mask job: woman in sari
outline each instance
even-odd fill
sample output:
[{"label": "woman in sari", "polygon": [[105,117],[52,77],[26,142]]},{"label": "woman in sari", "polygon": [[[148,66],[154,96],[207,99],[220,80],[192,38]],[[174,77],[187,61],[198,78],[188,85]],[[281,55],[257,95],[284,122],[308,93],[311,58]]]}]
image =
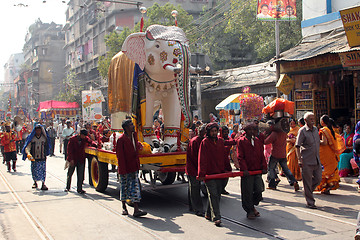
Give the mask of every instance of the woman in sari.
[{"label": "woman in sari", "polygon": [[345,144],[346,149],[344,151],[340,156],[340,160],[338,166],[339,172],[339,176],[342,177],[346,177],[351,174],[352,170],[352,167],[350,161],[353,157],[353,141],[354,133],[352,133],[351,128],[349,125],[345,125],[344,128],[345,131],[343,136]]},{"label": "woman in sari", "polygon": [[291,120],[290,123],[290,130],[287,136],[287,144],[286,148],[287,156],[287,165],[289,169],[293,174],[296,180],[298,181],[302,180],[302,178],[300,168],[298,164],[298,159],[296,155],[295,148],[295,143],[298,132],[300,128],[296,124],[295,120]]},{"label": "woman in sari", "polygon": [[316,189],[316,191],[319,191],[324,194],[330,194],[330,190],[334,190],[338,188],[340,179],[339,174],[338,168],[339,156],[341,152],[345,149],[344,144],[341,144],[341,136],[338,134],[336,134],[332,127],[331,121],[328,115],[323,115],[320,120],[320,123],[322,127],[319,132],[320,136],[320,151],[319,149],[320,156],[320,160],[323,167],[322,177],[322,181]]}]

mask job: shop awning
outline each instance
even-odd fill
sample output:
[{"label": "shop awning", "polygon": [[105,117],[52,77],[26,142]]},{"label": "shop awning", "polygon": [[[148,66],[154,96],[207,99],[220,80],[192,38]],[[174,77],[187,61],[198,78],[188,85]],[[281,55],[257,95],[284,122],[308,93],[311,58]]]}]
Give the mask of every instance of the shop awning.
[{"label": "shop awning", "polygon": [[341,32],[336,34],[331,34],[328,36],[317,40],[311,41],[303,42],[296,46],[286,51],[281,53],[281,57],[274,61],[300,61],[311,58],[326,54],[344,52],[356,50],[359,48],[350,48],[348,44],[346,36],[344,31]]},{"label": "shop awning", "polygon": [[40,102],[37,111],[56,110],[62,109],[65,110],[77,110],[80,108],[78,103],[74,102],[57,101],[53,100],[49,100],[49,101]]},{"label": "shop awning", "polygon": [[233,94],[228,97],[218,104],[215,108],[217,110],[232,110],[240,109],[239,96],[242,94],[240,93],[238,94]]}]

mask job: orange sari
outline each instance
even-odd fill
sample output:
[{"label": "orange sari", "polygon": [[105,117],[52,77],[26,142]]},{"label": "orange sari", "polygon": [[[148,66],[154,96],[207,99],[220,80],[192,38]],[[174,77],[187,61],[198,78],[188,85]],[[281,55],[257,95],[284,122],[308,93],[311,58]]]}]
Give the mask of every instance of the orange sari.
[{"label": "orange sari", "polygon": [[344,149],[344,144],[340,144],[341,136],[337,133],[335,133],[335,139],[333,136],[329,128],[328,127],[324,127],[319,130],[321,135],[327,139],[327,145],[320,145],[320,151],[319,149],[321,165],[323,165],[322,180],[318,187],[317,186],[316,191],[320,191],[323,192],[329,190],[334,190],[338,188],[340,179],[339,174],[338,168],[337,168],[339,160],[339,156]]},{"label": "orange sari", "polygon": [[[287,165],[289,169],[292,173],[297,181],[303,180],[302,179],[302,177],[300,168],[298,164],[298,159],[296,155],[295,148],[296,148],[294,143],[288,142],[287,143],[286,149],[287,155]],[[297,135],[300,128],[297,125],[295,128],[291,128],[288,134],[288,138],[296,138]]]}]

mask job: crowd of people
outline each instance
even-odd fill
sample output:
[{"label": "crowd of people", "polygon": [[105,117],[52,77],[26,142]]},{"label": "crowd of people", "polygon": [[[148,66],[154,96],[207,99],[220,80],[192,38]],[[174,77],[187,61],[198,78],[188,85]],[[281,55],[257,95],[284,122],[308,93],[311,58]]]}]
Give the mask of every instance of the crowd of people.
[{"label": "crowd of people", "polygon": [[[241,192],[242,206],[250,220],[261,216],[256,207],[262,200],[262,193],[266,188],[261,174],[267,174],[268,189],[276,190],[280,181],[278,174],[285,176],[295,191],[299,191],[299,181],[303,181],[303,189],[307,208],[316,209],[313,192],[318,191],[327,195],[339,187],[340,176],[358,175],[360,160],[360,122],[356,125],[354,133],[351,125],[345,125],[342,131],[329,116],[323,115],[320,119],[320,130],[315,125],[316,121],[313,113],[309,112],[297,121],[289,119],[290,130],[288,133],[271,127],[260,132],[258,120],[244,122],[240,125],[234,125],[232,133],[229,137],[229,127],[220,125],[216,116],[212,114],[210,123],[204,124],[195,116],[190,132],[190,137],[187,149],[186,173],[188,178],[190,207],[196,214],[214,222],[216,226],[221,226],[220,199],[222,194],[229,194],[225,189],[228,181],[229,173],[233,171],[232,162],[234,167],[242,172],[241,179]],[[34,189],[38,187],[37,182],[42,182],[40,190],[49,190],[45,184],[46,174],[46,156],[54,156],[55,138],[59,139],[59,152],[64,154],[68,169],[65,191],[70,191],[72,174],[77,170],[77,193],[84,194],[83,186],[86,156],[85,146],[100,147],[110,139],[111,127],[109,119],[105,118],[102,122],[86,122],[79,120],[62,119],[58,121],[49,120],[45,121],[36,119],[24,123],[20,130],[8,122],[1,122],[1,151],[8,171],[16,171],[17,153],[23,153],[22,159],[30,159]],[[126,201],[131,200],[135,206],[133,216],[138,217],[146,215],[145,211],[140,210],[138,204],[141,198],[138,172],[140,171],[139,152],[143,145],[139,142],[131,119],[125,119],[122,124],[124,132],[117,140],[115,150],[118,161],[118,170],[120,186],[120,198],[123,204],[123,214],[128,215]],[[155,119],[154,128],[158,138],[161,138],[162,119]],[[206,208],[204,208],[200,193],[203,184],[205,186],[208,199]]]},{"label": "crowd of people", "polygon": [[22,160],[29,159],[31,162],[31,169],[32,177],[34,182],[32,186],[34,189],[38,187],[38,182],[41,182],[41,190],[49,190],[45,183],[46,175],[46,158],[49,156],[55,156],[54,152],[55,148],[55,139],[59,139],[59,152],[64,154],[68,169],[67,180],[65,191],[70,191],[71,179],[76,168],[77,174],[77,192],[82,194],[86,192],[82,188],[84,177],[85,161],[86,157],[85,150],[85,146],[92,146],[101,147],[103,143],[109,141],[111,132],[111,126],[108,116],[101,121],[97,122],[85,122],[80,119],[71,119],[67,118],[56,120],[51,119],[45,120],[41,119],[25,120],[21,127],[17,122],[4,121],[0,123],[1,151],[3,158],[3,163],[6,164],[8,172],[16,171],[17,154],[22,154]]},{"label": "crowd of people", "polygon": [[[221,194],[224,194],[224,187],[227,183],[226,174],[232,171],[231,160],[235,168],[243,172],[241,179],[241,188],[242,206],[247,214],[247,218],[254,219],[261,215],[255,207],[260,203],[265,186],[261,174],[267,174],[267,188],[275,191],[280,181],[278,174],[286,177],[290,185],[294,187],[294,191],[299,191],[299,181],[303,181],[303,189],[307,208],[316,209],[315,200],[312,192],[316,191],[328,195],[339,187],[340,176],[357,176],[360,163],[359,159],[360,153],[360,122],[356,125],[354,134],[350,125],[345,125],[342,131],[329,116],[323,115],[319,120],[320,128],[315,127],[316,121],[314,113],[308,112],[297,123],[294,119],[289,119],[290,131],[286,133],[271,127],[261,132],[259,126],[259,121],[246,122],[241,125],[234,125],[232,134],[228,136],[229,132],[227,126],[221,126],[214,115],[210,116],[212,121],[205,125],[197,119],[194,120],[192,131],[197,134],[191,138],[187,150],[187,159],[186,172],[188,176],[191,208],[196,214],[214,222],[217,226],[221,224],[221,219],[219,203]],[[200,195],[201,183],[204,182],[208,193],[208,206],[204,209]],[[207,176],[220,176],[217,178],[207,178]]]}]

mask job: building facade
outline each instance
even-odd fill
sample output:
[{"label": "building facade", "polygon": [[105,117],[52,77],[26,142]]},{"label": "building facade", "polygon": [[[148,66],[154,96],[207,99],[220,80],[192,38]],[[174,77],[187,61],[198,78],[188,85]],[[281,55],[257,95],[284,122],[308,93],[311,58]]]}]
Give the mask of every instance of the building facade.
[{"label": "building facade", "polygon": [[[37,20],[34,24],[31,25],[25,38],[25,43],[23,49],[25,66],[30,73],[26,74],[28,91],[28,101],[29,106],[23,106],[28,108],[32,114],[34,114],[40,102],[54,99],[58,96],[59,90],[62,87],[63,81],[66,75],[64,70],[65,62],[65,54],[63,49],[65,42],[65,35],[62,29],[63,25],[53,23],[42,23],[41,20]],[[21,83],[21,78],[19,80]]]},{"label": "building facade", "polygon": [[353,7],[359,5],[359,1],[355,0],[323,0],[319,1],[309,0],[302,0],[302,8],[303,20],[301,24],[302,31],[302,35],[305,40],[309,40],[311,39],[316,40],[322,38],[330,32],[336,29],[342,29],[343,27],[339,11],[344,9]]},{"label": "building facade", "polygon": [[4,83],[4,89],[7,94],[10,90],[13,91],[14,89],[14,85],[13,82],[15,81],[13,80],[17,78],[20,72],[22,64],[24,63],[24,57],[23,53],[15,53],[17,54],[12,54],[9,58],[9,60],[5,63],[4,68],[4,80],[3,85]]}]

